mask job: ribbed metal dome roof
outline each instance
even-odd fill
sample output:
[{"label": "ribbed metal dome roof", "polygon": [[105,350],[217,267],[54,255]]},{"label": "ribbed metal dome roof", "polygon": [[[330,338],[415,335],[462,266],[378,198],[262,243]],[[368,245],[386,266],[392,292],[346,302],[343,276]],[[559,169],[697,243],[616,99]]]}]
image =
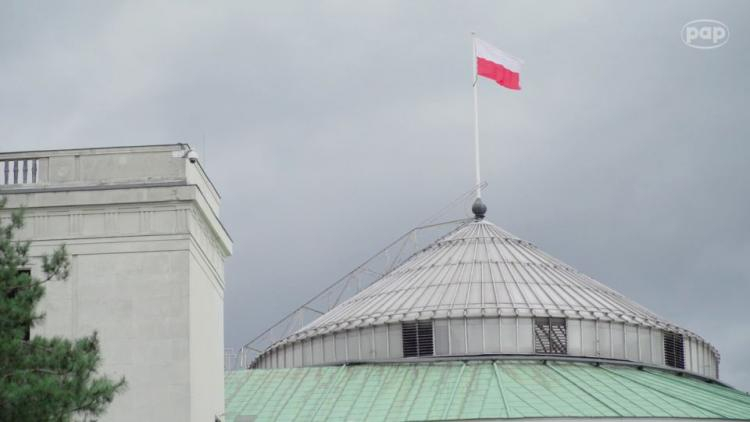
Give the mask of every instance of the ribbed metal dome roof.
[{"label": "ribbed metal dome roof", "polygon": [[700,338],[689,331],[679,328],[615,291],[545,253],[529,242],[522,240],[485,220],[477,220],[462,226],[418,253],[370,286],[320,317],[288,338],[296,339],[354,327],[420,319],[491,316],[544,316],[591,319],[629,323],[672,330]]}]

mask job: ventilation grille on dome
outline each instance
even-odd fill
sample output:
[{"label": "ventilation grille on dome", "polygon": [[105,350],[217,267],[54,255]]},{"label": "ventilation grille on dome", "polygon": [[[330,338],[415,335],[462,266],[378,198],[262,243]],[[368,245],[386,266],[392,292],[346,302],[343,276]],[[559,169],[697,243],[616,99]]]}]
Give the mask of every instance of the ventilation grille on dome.
[{"label": "ventilation grille on dome", "polygon": [[423,321],[406,322],[402,323],[402,331],[403,357],[434,356],[433,328],[431,319]]},{"label": "ventilation grille on dome", "polygon": [[567,354],[567,337],[566,322],[564,318],[535,318],[534,328],[535,340],[535,352],[542,354]]},{"label": "ventilation grille on dome", "polygon": [[664,359],[667,366],[683,369],[685,368],[684,357],[684,339],[682,334],[665,331],[663,332],[664,338]]}]

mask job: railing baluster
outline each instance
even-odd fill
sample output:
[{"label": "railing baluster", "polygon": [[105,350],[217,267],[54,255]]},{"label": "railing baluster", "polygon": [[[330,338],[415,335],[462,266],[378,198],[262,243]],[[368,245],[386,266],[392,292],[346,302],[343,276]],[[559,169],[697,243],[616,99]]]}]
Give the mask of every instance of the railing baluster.
[{"label": "railing baluster", "polygon": [[18,159],[6,159],[0,160],[0,185],[33,184],[38,183],[40,167],[38,158],[22,158]]}]

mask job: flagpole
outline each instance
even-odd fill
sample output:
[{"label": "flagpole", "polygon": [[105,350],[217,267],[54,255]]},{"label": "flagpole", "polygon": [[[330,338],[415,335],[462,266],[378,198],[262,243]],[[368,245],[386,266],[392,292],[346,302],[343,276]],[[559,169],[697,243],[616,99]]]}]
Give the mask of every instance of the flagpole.
[{"label": "flagpole", "polygon": [[481,198],[481,188],[480,163],[479,140],[478,100],[478,87],[477,66],[476,43],[476,33],[472,31],[472,49],[473,73],[472,77],[473,81],[474,120],[475,167],[475,175],[476,197],[477,199]]}]

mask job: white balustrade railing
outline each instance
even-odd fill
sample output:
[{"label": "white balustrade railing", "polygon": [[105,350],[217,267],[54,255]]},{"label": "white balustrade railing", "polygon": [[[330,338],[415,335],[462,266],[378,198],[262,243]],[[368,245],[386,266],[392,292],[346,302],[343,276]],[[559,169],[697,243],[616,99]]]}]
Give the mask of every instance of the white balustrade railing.
[{"label": "white balustrade railing", "polygon": [[39,159],[35,158],[31,158],[27,159],[18,159],[0,160],[0,185],[11,185],[34,184],[38,183],[39,179]]}]

